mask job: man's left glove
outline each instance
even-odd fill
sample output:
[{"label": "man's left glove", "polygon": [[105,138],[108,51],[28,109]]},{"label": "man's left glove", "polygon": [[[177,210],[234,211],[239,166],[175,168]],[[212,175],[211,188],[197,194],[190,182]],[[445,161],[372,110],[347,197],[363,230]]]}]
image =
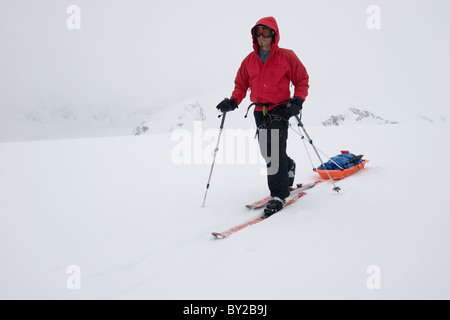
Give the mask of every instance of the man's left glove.
[{"label": "man's left glove", "polygon": [[294,97],[290,99],[289,98],[289,102],[287,106],[287,113],[289,117],[295,116],[300,114],[301,110],[302,110],[302,106],[305,100],[299,97]]},{"label": "man's left glove", "polygon": [[238,107],[236,100],[233,98],[231,99],[225,98],[223,101],[218,104],[216,108],[222,112],[223,113],[227,112],[232,111]]}]

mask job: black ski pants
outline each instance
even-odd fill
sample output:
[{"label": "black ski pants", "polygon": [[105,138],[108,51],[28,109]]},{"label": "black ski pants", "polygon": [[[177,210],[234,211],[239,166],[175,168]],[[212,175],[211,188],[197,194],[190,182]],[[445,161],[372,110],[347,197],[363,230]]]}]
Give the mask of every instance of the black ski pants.
[{"label": "black ski pants", "polygon": [[290,159],[286,152],[287,148],[288,128],[288,117],[286,114],[286,105],[280,105],[270,111],[265,115],[260,111],[254,111],[255,122],[258,129],[258,140],[261,153],[267,164],[267,179],[271,197],[277,197],[284,199],[290,195],[289,187],[288,166]]}]

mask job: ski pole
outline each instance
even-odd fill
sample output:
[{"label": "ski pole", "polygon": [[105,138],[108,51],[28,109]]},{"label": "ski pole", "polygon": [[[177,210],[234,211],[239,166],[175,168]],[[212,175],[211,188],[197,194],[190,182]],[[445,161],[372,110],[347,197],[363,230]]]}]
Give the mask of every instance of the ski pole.
[{"label": "ski pole", "polygon": [[214,166],[216,157],[216,154],[218,150],[221,136],[223,130],[226,113],[225,111],[222,115],[219,115],[219,117],[222,116],[221,124],[220,127],[219,134],[216,147],[214,151],[213,160],[211,167],[209,176],[208,180],[204,197],[202,207],[204,207],[208,190],[210,185],[210,182]]},{"label": "ski pole", "polygon": [[302,122],[298,115],[295,116],[298,122],[298,126],[302,129],[308,139],[308,140],[316,154],[319,159],[329,178],[333,184],[334,186],[333,191],[339,192],[341,189],[341,188],[335,185],[334,181],[331,177],[320,156],[315,146],[314,145],[312,140],[304,127]]}]

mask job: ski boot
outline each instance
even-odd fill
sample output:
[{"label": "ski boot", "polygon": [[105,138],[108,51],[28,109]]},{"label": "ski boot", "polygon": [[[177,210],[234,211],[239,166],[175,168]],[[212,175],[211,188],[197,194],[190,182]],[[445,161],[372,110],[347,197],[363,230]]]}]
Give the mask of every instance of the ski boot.
[{"label": "ski boot", "polygon": [[269,217],[275,213],[279,211],[283,208],[286,201],[285,200],[278,197],[272,197],[267,204],[266,208],[264,210],[264,218],[268,218]]}]

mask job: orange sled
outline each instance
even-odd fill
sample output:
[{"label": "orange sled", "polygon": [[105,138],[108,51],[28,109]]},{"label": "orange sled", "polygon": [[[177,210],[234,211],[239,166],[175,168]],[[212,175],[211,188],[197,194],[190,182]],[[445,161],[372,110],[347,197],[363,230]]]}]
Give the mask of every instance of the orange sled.
[{"label": "orange sled", "polygon": [[[363,161],[358,164],[343,170],[328,170],[328,172],[332,179],[337,180],[343,179],[344,178],[362,169],[364,169],[365,165],[365,164],[370,161],[365,159]],[[316,169],[314,171],[318,173],[322,179],[329,179],[329,177],[326,170],[322,170]]]}]

